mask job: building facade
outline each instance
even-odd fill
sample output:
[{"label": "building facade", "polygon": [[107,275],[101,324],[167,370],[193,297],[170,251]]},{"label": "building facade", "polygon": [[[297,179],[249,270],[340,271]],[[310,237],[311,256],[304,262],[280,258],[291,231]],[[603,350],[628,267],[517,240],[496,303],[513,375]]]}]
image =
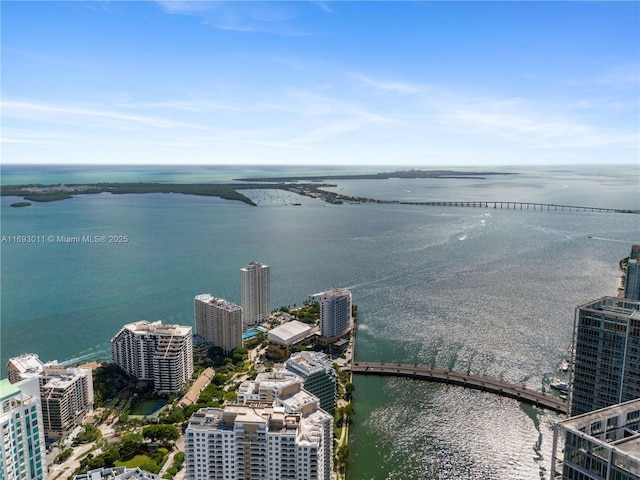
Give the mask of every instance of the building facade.
[{"label": "building facade", "polygon": [[7,364],[7,370],[9,381],[13,383],[29,378],[37,378],[39,383],[44,432],[47,444],[51,443],[70,434],[75,427],[81,425],[86,415],[92,411],[94,399],[92,371],[87,368],[64,367],[55,361],[43,364],[36,354],[24,354],[18,357],[11,358]]},{"label": "building facade", "polygon": [[640,260],[633,259],[629,259],[627,266],[625,277],[625,281],[624,298],[632,300],[640,300]]},{"label": "building facade", "polygon": [[5,480],[47,480],[48,476],[45,455],[46,450],[40,403],[40,392],[37,378],[29,378],[13,384],[7,379],[0,380],[0,479]]},{"label": "building facade", "polygon": [[[554,425],[554,433],[550,480],[638,480],[640,476],[640,398],[567,419]],[[564,453],[561,451],[564,444]]]},{"label": "building facade", "polygon": [[571,416],[575,416],[640,397],[640,302],[612,297],[605,297],[576,308],[574,320],[573,360],[573,371],[570,389]]},{"label": "building facade", "polygon": [[265,321],[269,318],[271,306],[270,291],[270,266],[261,263],[251,262],[246,266],[241,269],[241,302],[243,318],[243,324],[245,328],[257,325]]},{"label": "building facade", "polygon": [[160,321],[154,322],[140,321],[126,325],[112,338],[111,343],[112,362],[119,366],[127,374],[139,380],[153,381],[154,391],[161,394],[179,391],[191,378],[193,374],[193,360],[192,327],[173,325],[163,325]]},{"label": "building facade", "polygon": [[336,408],[337,397],[338,377],[332,362],[326,354],[319,352],[305,351],[295,353],[286,361],[285,366],[286,370],[294,373],[302,378],[304,389],[315,395],[319,399],[321,408],[333,416]]},{"label": "building facade", "polygon": [[351,308],[352,310],[352,295],[350,291],[346,289],[333,289],[322,294],[320,301],[321,323],[321,336],[325,338],[337,338],[347,333],[352,325]]},{"label": "building facade", "polygon": [[304,388],[304,380],[296,374],[283,368],[276,371],[259,373],[254,380],[248,380],[242,383],[238,390],[238,400],[240,404],[247,405],[264,403],[276,407],[282,407],[287,414],[302,414],[302,422],[305,429],[315,431],[319,441],[318,454],[322,456],[319,460],[322,465],[330,465],[329,469],[324,468],[324,476],[319,477],[324,480],[328,480],[333,464],[333,443],[332,439],[333,433],[333,416],[321,408],[320,399],[315,395]]},{"label": "building facade", "polygon": [[202,408],[192,416],[185,433],[185,461],[186,477],[193,480],[253,479],[270,480],[331,480],[331,451],[333,439],[327,432],[331,433],[332,417],[320,410],[306,416],[299,413],[287,413],[285,408],[268,402],[253,402],[243,405],[231,405],[224,409]]},{"label": "building facade", "polygon": [[222,299],[216,298],[208,294],[203,294],[195,297],[194,302],[194,311],[195,317],[196,333],[217,347],[221,348],[226,355],[238,348],[242,347],[242,335],[243,329],[242,310],[240,306]]}]

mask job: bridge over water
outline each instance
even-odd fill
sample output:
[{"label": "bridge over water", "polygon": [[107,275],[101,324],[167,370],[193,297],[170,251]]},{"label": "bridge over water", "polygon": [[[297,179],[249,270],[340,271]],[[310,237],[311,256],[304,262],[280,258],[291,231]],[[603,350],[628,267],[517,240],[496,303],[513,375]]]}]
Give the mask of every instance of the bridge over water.
[{"label": "bridge over water", "polygon": [[351,371],[356,374],[403,377],[450,384],[483,391],[507,397],[542,408],[564,414],[568,413],[568,402],[551,394],[528,389],[523,386],[509,383],[503,381],[480,375],[414,364],[415,365],[383,362],[354,362],[351,366]]},{"label": "bridge over water", "polygon": [[469,207],[503,209],[532,210],[557,211],[601,212],[604,213],[617,213],[640,214],[640,210],[633,210],[591,207],[554,204],[526,202],[502,201],[447,201],[425,202],[391,201],[388,203],[396,203],[406,205],[437,206],[448,207]]}]

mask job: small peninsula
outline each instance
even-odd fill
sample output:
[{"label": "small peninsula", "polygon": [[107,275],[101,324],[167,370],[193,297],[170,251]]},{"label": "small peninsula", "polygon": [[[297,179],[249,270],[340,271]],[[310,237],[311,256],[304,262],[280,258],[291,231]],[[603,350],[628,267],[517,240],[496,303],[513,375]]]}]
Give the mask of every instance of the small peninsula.
[{"label": "small peninsula", "polygon": [[49,202],[67,199],[80,194],[97,194],[101,193],[124,194],[172,193],[220,197],[227,200],[238,200],[252,206],[257,206],[251,199],[244,195],[239,191],[249,189],[276,189],[317,196],[322,196],[321,187],[331,187],[336,185],[272,184],[252,184],[248,183],[228,184],[174,184],[152,183],[101,183],[97,184],[71,184],[49,185],[36,184],[24,185],[11,185],[2,187],[1,196],[19,196],[27,200],[35,202]]}]

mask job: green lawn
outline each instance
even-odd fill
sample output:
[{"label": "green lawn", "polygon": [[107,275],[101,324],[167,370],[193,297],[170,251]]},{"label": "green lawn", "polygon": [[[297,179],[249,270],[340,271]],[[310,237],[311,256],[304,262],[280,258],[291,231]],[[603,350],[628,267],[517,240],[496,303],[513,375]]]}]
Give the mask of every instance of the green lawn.
[{"label": "green lawn", "polygon": [[138,467],[147,461],[152,459],[149,456],[145,455],[137,455],[125,462],[120,462],[122,461],[115,462],[117,467],[118,466],[125,466],[128,468],[134,468]]}]

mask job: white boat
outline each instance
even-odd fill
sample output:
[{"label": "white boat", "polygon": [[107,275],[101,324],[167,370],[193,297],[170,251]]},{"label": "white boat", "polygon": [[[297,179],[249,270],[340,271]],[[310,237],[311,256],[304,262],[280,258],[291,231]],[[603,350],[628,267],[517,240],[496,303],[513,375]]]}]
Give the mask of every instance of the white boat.
[{"label": "white boat", "polygon": [[567,382],[562,381],[558,379],[554,379],[550,384],[550,387],[559,391],[563,393],[568,393],[568,386]]},{"label": "white boat", "polygon": [[562,371],[566,371],[569,369],[570,365],[569,361],[566,359],[564,359],[561,364],[559,368]]}]

